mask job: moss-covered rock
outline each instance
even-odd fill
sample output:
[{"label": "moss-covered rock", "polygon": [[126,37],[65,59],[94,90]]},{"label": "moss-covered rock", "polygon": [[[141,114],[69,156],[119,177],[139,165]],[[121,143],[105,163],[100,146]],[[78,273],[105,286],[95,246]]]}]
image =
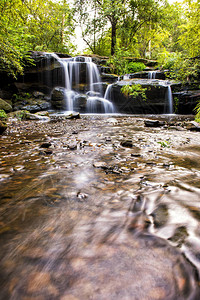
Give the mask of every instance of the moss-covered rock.
[{"label": "moss-covered rock", "polygon": [[0,110],[4,110],[6,112],[11,112],[12,111],[12,107],[9,103],[4,100],[0,98]]},{"label": "moss-covered rock", "polygon": [[20,111],[16,111],[8,114],[9,117],[13,118],[17,118],[19,120],[36,120],[41,121],[41,120],[45,121],[49,121],[51,119],[47,116],[42,116],[38,114],[33,114],[28,111],[24,110],[18,110]]}]

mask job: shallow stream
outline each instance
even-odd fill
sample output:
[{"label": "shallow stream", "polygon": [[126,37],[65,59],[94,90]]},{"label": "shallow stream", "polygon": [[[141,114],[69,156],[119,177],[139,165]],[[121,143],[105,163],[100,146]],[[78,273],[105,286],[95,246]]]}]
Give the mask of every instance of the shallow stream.
[{"label": "shallow stream", "polygon": [[5,135],[0,137],[0,280],[0,299],[44,300],[48,299],[75,300],[96,299],[100,300],[133,299],[144,300],[167,299],[172,300],[199,299],[200,247],[200,137],[199,132],[188,131],[182,121],[166,119],[164,126],[157,128],[145,127],[143,118],[128,116],[82,116],[81,119],[69,120],[59,117],[53,119],[48,123],[39,123],[32,121],[20,122],[12,121]]}]

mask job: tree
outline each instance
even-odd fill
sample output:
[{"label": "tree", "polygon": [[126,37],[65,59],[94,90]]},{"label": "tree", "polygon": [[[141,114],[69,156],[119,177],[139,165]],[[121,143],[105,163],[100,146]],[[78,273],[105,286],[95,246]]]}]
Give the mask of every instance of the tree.
[{"label": "tree", "polygon": [[[91,36],[99,29],[104,27],[104,34],[110,27],[111,43],[110,47],[111,51],[111,55],[113,55],[117,47],[121,45],[125,48],[129,48],[133,41],[138,31],[144,26],[151,26],[151,28],[154,28],[159,20],[161,8],[161,4],[162,4],[164,0],[92,0],[89,2],[86,0],[75,0],[74,4],[75,10],[79,17],[80,26],[82,27],[83,37],[86,42],[91,50],[95,53],[95,47],[91,47]],[[117,45],[117,40],[119,40],[120,45]]]},{"label": "tree", "polygon": [[18,74],[22,74],[23,70],[24,58],[27,58],[27,54],[29,50],[54,51],[59,51],[68,52],[73,49],[70,39],[74,31],[72,14],[66,1],[59,1],[43,0],[1,0],[0,3],[0,70],[4,70],[14,77]]},{"label": "tree", "polygon": [[[129,1],[123,0],[90,0],[92,1],[84,0],[75,0],[74,5],[75,11],[79,17],[79,23],[82,29],[82,34],[84,40],[92,51],[94,54],[96,49],[96,35],[98,30],[103,34],[103,29],[107,31],[110,23],[111,29],[111,55],[113,55],[115,50],[116,43],[117,27],[120,20],[126,9],[125,3]],[[91,38],[92,34],[94,36],[93,43],[91,43]]]},{"label": "tree", "polygon": [[179,38],[180,45],[187,51],[187,55],[191,56],[192,57],[200,55],[200,4],[199,0],[185,0],[184,3],[184,15],[186,22],[181,27],[181,34]]}]

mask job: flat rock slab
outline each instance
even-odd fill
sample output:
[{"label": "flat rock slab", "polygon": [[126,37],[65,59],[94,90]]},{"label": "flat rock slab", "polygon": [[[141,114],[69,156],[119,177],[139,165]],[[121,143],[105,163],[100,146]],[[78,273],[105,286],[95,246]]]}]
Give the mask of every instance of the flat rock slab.
[{"label": "flat rock slab", "polygon": [[93,242],[88,246],[83,247],[81,251],[70,263],[76,274],[78,274],[74,283],[63,296],[75,299],[93,299],[97,300],[118,299],[146,299],[150,300],[161,299],[170,300],[197,299],[200,291],[194,280],[194,271],[192,265],[186,261],[180,252],[170,245],[164,240],[144,232],[132,232],[129,228],[119,233],[110,230],[102,237],[94,235]]}]

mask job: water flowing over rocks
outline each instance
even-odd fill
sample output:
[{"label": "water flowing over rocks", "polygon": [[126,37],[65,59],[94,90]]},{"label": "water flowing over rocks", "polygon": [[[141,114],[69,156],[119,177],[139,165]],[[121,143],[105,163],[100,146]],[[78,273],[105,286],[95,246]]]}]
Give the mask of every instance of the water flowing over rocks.
[{"label": "water flowing over rocks", "polygon": [[[2,73],[2,80],[0,84],[0,97],[4,100],[8,101],[11,106],[8,111],[15,110],[28,110],[32,113],[43,110],[48,110],[52,108],[56,110],[77,111],[84,113],[109,113],[113,112],[133,114],[137,113],[140,114],[152,113],[157,114],[167,113],[192,114],[198,100],[200,96],[199,92],[198,83],[195,85],[183,86],[179,83],[169,82],[165,84],[167,70],[153,70],[152,67],[155,67],[155,61],[147,61],[143,62],[150,68],[142,72],[138,72],[133,74],[126,74],[120,77],[115,74],[111,74],[111,71],[106,64],[108,57],[90,56],[80,56],[72,58],[70,55],[32,51],[32,55],[35,65],[27,65],[24,74],[16,80],[8,78]],[[141,101],[140,97],[133,97],[129,96],[128,99],[121,93],[121,89],[124,85],[133,83],[133,82],[148,88],[146,92],[147,97],[147,101]],[[98,107],[94,109],[92,105],[92,111],[88,111],[87,101],[89,96],[101,98],[96,103]],[[115,107],[98,105],[104,101],[103,98],[110,102]],[[62,95],[55,96],[57,90],[63,89]],[[168,101],[169,89],[171,89],[171,101],[169,105]],[[133,58],[129,61],[144,61]],[[109,96],[105,88],[110,89]],[[108,107],[110,111],[105,111]]]},{"label": "water flowing over rocks", "polygon": [[[0,256],[0,299],[18,300],[23,299],[97,299],[105,299],[194,300],[199,299],[199,279],[200,269],[199,250],[200,236],[199,232],[200,210],[199,202],[200,188],[199,184],[200,172],[200,145],[199,132],[186,130],[191,118],[172,116],[157,116],[156,120],[164,123],[158,127],[145,127],[145,120],[155,120],[155,117],[111,116],[100,115],[92,116],[79,115],[79,118],[67,119],[65,115],[50,115],[50,122],[22,121],[9,119],[7,128],[0,140],[0,150],[2,155],[0,159],[0,245],[1,249]],[[177,131],[175,127],[181,127],[183,131]]]}]

